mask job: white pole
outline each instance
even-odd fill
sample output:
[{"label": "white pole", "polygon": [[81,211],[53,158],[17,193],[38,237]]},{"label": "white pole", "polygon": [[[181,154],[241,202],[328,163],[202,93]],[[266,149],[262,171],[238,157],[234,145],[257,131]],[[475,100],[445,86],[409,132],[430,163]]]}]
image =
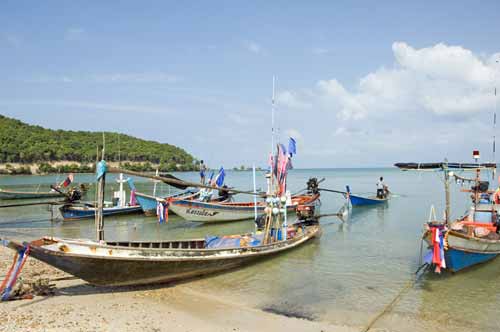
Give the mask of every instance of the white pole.
[{"label": "white pole", "polygon": [[[156,197],[156,193],[157,185],[158,181],[156,180],[154,180],[153,196]],[[159,171],[157,168],[156,171],[155,175],[158,177],[159,175]]]},{"label": "white pole", "polygon": [[[255,164],[253,164],[253,189],[255,194],[257,193],[256,188],[256,175]],[[257,220],[257,197],[256,195],[252,195],[254,196],[254,212],[255,220]]]},{"label": "white pole", "polygon": [[275,76],[273,76],[272,85],[272,136],[271,153],[273,156],[274,148],[274,131],[275,113]]}]

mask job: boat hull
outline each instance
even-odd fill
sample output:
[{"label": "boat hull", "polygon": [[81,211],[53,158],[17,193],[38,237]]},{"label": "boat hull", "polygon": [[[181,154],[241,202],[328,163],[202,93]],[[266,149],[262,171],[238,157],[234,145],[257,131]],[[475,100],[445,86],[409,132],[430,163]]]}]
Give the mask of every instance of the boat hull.
[{"label": "boat hull", "polygon": [[[77,206],[79,207],[68,206],[64,206],[59,209],[64,220],[75,220],[93,218],[95,217],[96,207],[86,207]],[[141,207],[138,205],[134,206],[103,208],[103,216],[111,216],[138,213],[142,211]]]},{"label": "boat hull", "polygon": [[349,196],[349,200],[352,206],[362,206],[379,205],[388,202],[389,198],[380,199],[375,197],[371,198],[363,197],[350,194]]},{"label": "boat hull", "polygon": [[141,193],[135,192],[137,202],[142,209],[143,213],[147,216],[156,216],[157,212],[156,213],[158,200],[166,200],[170,198],[172,199],[183,198],[194,198],[198,194],[191,191],[186,191],[169,196],[165,197],[159,198]]},{"label": "boat hull", "polygon": [[[445,236],[446,244],[444,252],[445,256],[446,269],[447,269],[453,272],[457,272],[466,268],[492,260],[500,253],[500,241],[494,240],[490,240],[472,237],[455,231],[449,230]],[[424,237],[427,244],[431,247],[431,232],[427,231]]]},{"label": "boat hull", "polygon": [[[169,209],[181,217],[190,221],[208,223],[218,223],[254,219],[255,215],[255,207],[253,203],[222,203],[202,202],[190,200],[175,200],[170,204]],[[313,195],[311,196],[299,196],[296,198],[292,198],[293,204],[287,207],[288,213],[294,213],[300,201],[300,204],[310,204],[319,199],[319,195]],[[263,203],[257,203],[257,214],[260,215],[264,213],[265,207]]]},{"label": "boat hull", "polygon": [[[103,245],[89,241],[71,241],[59,240],[54,244],[48,246],[38,245],[35,240],[31,245],[30,255],[37,259],[84,280],[92,284],[103,286],[121,286],[160,283],[168,282],[210,274],[243,266],[271,256],[279,254],[297,247],[322,233],[318,225],[307,227],[303,234],[298,235],[291,239],[257,247],[244,247],[220,249],[172,249],[136,248],[108,245]],[[20,243],[10,242],[8,246],[17,250],[23,247]],[[199,243],[200,239],[192,242]],[[162,243],[157,243],[160,247]]]},{"label": "boat hull", "polygon": [[56,192],[25,192],[9,191],[0,189],[0,199],[2,200],[21,199],[33,199],[48,198],[63,197],[64,195],[60,193]]},{"label": "boat hull", "polygon": [[453,272],[457,272],[466,268],[489,261],[495,258],[497,254],[482,253],[468,252],[451,248],[445,251],[445,260],[447,269]]}]

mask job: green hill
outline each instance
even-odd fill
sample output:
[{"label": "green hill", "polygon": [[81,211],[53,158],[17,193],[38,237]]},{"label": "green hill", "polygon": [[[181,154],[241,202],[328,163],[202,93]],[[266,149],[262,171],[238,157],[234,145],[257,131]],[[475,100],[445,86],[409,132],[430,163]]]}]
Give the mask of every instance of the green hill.
[{"label": "green hill", "polygon": [[[72,161],[78,163],[91,163],[96,161],[96,145],[102,146],[102,132],[54,130],[44,128],[39,126],[29,125],[18,120],[0,115],[0,163],[33,163],[45,164],[58,161]],[[106,160],[111,161],[128,161],[129,168],[136,168],[140,170],[150,170],[150,164],[159,164],[163,170],[190,170],[195,168],[196,159],[184,150],[173,145],[143,140],[124,134],[105,132],[106,146]]]}]

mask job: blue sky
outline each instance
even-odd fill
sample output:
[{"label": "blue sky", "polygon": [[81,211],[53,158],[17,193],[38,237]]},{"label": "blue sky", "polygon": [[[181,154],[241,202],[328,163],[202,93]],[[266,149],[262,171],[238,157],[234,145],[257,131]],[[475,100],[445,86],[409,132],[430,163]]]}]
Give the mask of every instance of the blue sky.
[{"label": "blue sky", "polygon": [[492,113],[495,106],[492,90],[499,80],[500,1],[485,1],[477,5],[470,2],[334,1],[301,2],[279,1],[228,2],[50,1],[43,2],[1,1],[0,7],[0,113],[46,127],[79,130],[110,130],[180,146],[215,168],[220,165],[265,164],[270,147],[270,105],[272,75],[277,77],[276,119],[281,141],[291,135],[298,139],[298,151],[295,167],[343,167],[386,166],[398,161],[440,160],[445,157],[456,160],[470,160],[470,150],[479,149],[491,160]]}]

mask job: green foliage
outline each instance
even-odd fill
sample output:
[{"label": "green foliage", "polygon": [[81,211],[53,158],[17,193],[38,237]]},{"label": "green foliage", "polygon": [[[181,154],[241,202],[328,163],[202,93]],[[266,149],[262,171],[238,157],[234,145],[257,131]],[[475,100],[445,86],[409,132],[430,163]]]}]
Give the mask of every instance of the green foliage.
[{"label": "green foliage", "polygon": [[[97,146],[102,149],[102,132],[52,130],[26,124],[20,121],[0,115],[0,163],[40,163],[40,172],[75,172],[82,167],[75,164],[57,167],[50,166],[48,162],[64,160],[73,161],[81,163],[95,163]],[[173,145],[144,140],[123,134],[105,132],[106,144],[106,160],[111,161],[123,160],[128,161],[141,162],[142,167],[152,169],[151,163],[163,165],[161,170],[191,170],[196,168],[196,160],[184,150]]]}]

